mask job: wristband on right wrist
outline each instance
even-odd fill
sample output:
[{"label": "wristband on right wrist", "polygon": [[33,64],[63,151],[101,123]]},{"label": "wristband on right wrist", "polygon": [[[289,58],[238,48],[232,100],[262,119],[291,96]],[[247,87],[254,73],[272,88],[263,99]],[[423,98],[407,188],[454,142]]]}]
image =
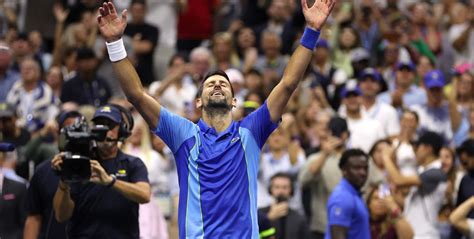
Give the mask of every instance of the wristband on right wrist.
[{"label": "wristband on right wrist", "polygon": [[109,58],[112,62],[116,62],[122,60],[127,57],[127,53],[124,46],[122,37],[118,40],[113,42],[106,42],[107,51],[109,56]]},{"label": "wristband on right wrist", "polygon": [[317,42],[319,38],[320,32],[319,30],[315,30],[309,27],[305,27],[305,29],[302,37],[300,41],[300,44],[306,48],[312,51],[315,49]]}]

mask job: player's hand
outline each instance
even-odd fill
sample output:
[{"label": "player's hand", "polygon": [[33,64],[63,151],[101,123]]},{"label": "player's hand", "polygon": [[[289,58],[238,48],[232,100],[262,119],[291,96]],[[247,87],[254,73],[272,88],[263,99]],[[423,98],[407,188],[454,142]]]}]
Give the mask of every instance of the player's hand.
[{"label": "player's hand", "polygon": [[112,42],[120,39],[122,36],[127,24],[127,9],[123,10],[120,17],[118,15],[115,7],[112,2],[104,2],[102,6],[99,9],[99,14],[97,18],[99,29],[102,35],[107,42]]},{"label": "player's hand", "polygon": [[90,160],[91,170],[91,175],[90,182],[96,183],[97,184],[106,186],[107,185],[111,183],[113,179],[104,169],[97,160]]},{"label": "player's hand", "polygon": [[309,7],[307,3],[307,0],[302,0],[301,4],[303,9],[303,13],[307,23],[309,27],[319,30],[322,28],[331,12],[335,6],[336,0],[316,0],[313,5],[314,6]]},{"label": "player's hand", "polygon": [[285,216],[288,214],[288,208],[289,210],[288,202],[282,202],[274,204],[270,207],[270,209],[267,215],[268,219],[273,221]]}]

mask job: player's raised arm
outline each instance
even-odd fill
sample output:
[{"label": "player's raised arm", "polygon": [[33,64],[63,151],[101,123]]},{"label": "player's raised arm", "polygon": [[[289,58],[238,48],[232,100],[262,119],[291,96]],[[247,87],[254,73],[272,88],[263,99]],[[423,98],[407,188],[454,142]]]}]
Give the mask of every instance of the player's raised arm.
[{"label": "player's raised arm", "polygon": [[122,40],[123,33],[127,24],[127,13],[124,9],[120,16],[118,15],[115,7],[112,2],[105,2],[99,9],[99,15],[97,18],[100,31],[106,41],[108,53],[113,66],[114,71],[118,78],[121,86],[128,99],[140,113],[147,122],[151,128],[156,128],[158,123],[161,105],[158,102],[146,93],[141,83],[138,75],[134,67],[128,59],[126,53]]},{"label": "player's raised arm", "polygon": [[268,98],[267,103],[272,121],[275,122],[279,120],[292,93],[294,92],[303,76],[306,69],[310,61],[319,36],[319,32],[323,26],[331,12],[335,4],[336,0],[316,0],[312,7],[308,7],[306,0],[302,0],[301,4],[306,21],[307,26],[301,39],[301,43],[292,55],[290,60],[286,68],[282,79],[278,85],[273,89]]}]

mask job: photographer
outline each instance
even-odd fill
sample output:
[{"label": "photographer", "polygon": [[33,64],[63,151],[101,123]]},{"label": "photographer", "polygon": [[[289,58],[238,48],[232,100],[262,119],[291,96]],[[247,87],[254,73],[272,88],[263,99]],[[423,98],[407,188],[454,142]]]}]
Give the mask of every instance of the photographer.
[{"label": "photographer", "polygon": [[276,239],[293,238],[299,238],[301,239],[310,238],[310,234],[307,225],[305,217],[297,212],[296,210],[290,208],[288,202],[293,195],[295,189],[293,180],[289,174],[285,173],[275,173],[270,180],[269,192],[276,202],[270,206],[259,209],[259,212],[264,213],[272,223],[276,230]]},{"label": "photographer", "polygon": [[[126,127],[119,109],[111,106],[104,106],[96,111],[92,120],[96,125],[103,125],[108,127],[105,140],[97,142],[97,150],[98,160],[90,159],[90,179],[85,183],[81,182],[68,184],[62,178],[58,186],[53,203],[56,218],[60,223],[68,220],[67,233],[69,238],[139,238],[138,215],[138,203],[147,203],[150,199],[150,186],[148,182],[148,174],[145,166],[140,159],[123,153],[119,150],[117,143],[126,137]],[[65,170],[66,160],[78,160],[73,158],[65,158],[66,153],[60,153],[53,158],[52,163],[53,169],[60,171]]]}]

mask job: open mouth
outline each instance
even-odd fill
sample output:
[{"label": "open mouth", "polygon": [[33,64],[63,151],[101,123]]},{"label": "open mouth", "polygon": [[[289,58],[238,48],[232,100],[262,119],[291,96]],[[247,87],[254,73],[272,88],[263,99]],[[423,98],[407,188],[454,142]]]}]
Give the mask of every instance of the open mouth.
[{"label": "open mouth", "polygon": [[211,96],[223,96],[222,92],[218,91],[217,92],[213,92]]}]

